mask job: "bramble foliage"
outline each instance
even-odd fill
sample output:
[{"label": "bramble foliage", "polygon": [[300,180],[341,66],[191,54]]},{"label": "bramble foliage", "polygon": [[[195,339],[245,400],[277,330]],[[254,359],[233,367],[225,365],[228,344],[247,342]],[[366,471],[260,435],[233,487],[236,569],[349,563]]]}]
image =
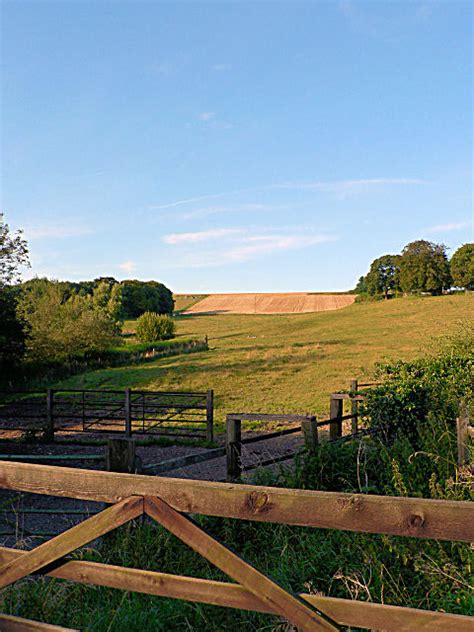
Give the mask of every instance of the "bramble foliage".
[{"label": "bramble foliage", "polygon": [[151,342],[169,339],[175,336],[175,323],[169,316],[147,311],[138,318],[136,325],[136,337],[142,342]]},{"label": "bramble foliage", "polygon": [[474,290],[474,243],[467,243],[460,247],[453,255],[450,261],[450,270],[454,285],[460,287],[470,290]]}]

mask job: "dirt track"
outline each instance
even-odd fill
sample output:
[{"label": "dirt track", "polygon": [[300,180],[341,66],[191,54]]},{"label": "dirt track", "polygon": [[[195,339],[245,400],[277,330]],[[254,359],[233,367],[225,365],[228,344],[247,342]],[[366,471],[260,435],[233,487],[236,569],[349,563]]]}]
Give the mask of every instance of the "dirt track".
[{"label": "dirt track", "polygon": [[188,309],[184,314],[265,314],[304,313],[326,311],[338,309],[351,305],[355,299],[355,295],[341,294],[275,293],[240,293],[236,294],[211,294]]}]

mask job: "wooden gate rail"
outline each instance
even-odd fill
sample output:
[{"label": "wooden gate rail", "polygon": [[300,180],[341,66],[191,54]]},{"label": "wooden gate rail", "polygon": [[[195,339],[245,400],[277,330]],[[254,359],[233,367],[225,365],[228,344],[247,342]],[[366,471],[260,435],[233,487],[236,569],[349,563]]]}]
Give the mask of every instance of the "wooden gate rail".
[{"label": "wooden gate rail", "polygon": [[[204,604],[247,610],[271,614],[276,614],[269,606],[265,607],[251,592],[239,585],[218,581],[170,574],[87,561],[65,560],[61,566],[53,570],[40,572],[49,576],[82,584],[99,586],[170,598],[177,598]],[[471,620],[466,616],[429,611],[304,593],[300,593],[299,597],[325,612],[341,625],[401,632],[414,629],[427,631],[436,630],[443,632],[460,632],[472,629]],[[26,552],[10,548],[0,547],[0,564],[20,558]]]},{"label": "wooden gate rail", "polygon": [[130,496],[158,496],[179,512],[302,526],[467,542],[474,541],[474,502],[383,496],[280,488],[264,486],[222,483],[210,481],[149,476],[22,463],[2,462],[0,466],[0,488],[32,493],[109,503],[117,503]]},{"label": "wooden gate rail", "polygon": [[[17,463],[1,463],[0,468],[0,488],[115,503],[109,507],[30,551],[0,548],[0,589],[33,573],[44,571],[53,575],[87,583],[125,587],[129,590],[159,594],[171,591],[173,597],[213,603],[220,599],[222,604],[281,615],[303,632],[317,630],[339,630],[341,624],[358,625],[351,616],[358,607],[364,613],[362,627],[373,626],[369,620],[374,613],[385,629],[429,629],[466,631],[472,628],[472,619],[463,616],[396,608],[380,605],[370,613],[370,604],[345,600],[315,599],[290,593],[212,537],[191,519],[180,512],[232,517],[361,531],[460,540],[474,539],[474,506],[467,502],[384,497],[213,483],[202,481],[189,481],[83,470],[71,472],[68,468]],[[180,577],[172,578],[164,574],[85,562],[70,562],[65,556],[144,513],[150,517],[236,581],[237,585]],[[336,610],[336,616],[330,613],[331,603]],[[71,565],[77,574],[71,576]]]},{"label": "wooden gate rail", "polygon": [[0,630],[3,632],[80,632],[77,630],[30,620],[15,616],[5,615],[0,613]]}]

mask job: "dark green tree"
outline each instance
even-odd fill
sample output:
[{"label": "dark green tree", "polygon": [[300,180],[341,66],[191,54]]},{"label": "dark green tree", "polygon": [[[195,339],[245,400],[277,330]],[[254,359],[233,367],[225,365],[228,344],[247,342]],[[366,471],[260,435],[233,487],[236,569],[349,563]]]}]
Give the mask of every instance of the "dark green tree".
[{"label": "dark green tree", "polygon": [[11,232],[9,226],[5,223],[3,214],[0,212],[0,381],[5,381],[12,377],[15,370],[23,358],[28,330],[26,323],[17,313],[18,290],[11,285],[20,279],[20,267],[29,265],[27,241],[23,238],[21,231]]},{"label": "dark green tree", "polygon": [[366,277],[367,289],[368,293],[372,295],[383,294],[387,300],[390,293],[400,291],[400,255],[384,255],[374,260],[371,265],[369,272]]},{"label": "dark green tree", "polygon": [[436,295],[441,294],[443,289],[448,288],[451,283],[451,279],[448,260],[446,253],[446,247],[442,244],[437,244],[423,240],[417,240],[406,245],[402,252],[400,263],[400,284],[403,291],[409,293],[427,292]]},{"label": "dark green tree", "polygon": [[358,281],[356,287],[354,288],[353,293],[360,294],[366,294],[368,291],[367,284],[367,280],[366,276],[361,276]]},{"label": "dark green tree", "polygon": [[474,290],[474,243],[467,243],[460,247],[453,255],[450,261],[450,270],[453,282],[455,286],[464,288],[470,290]]}]

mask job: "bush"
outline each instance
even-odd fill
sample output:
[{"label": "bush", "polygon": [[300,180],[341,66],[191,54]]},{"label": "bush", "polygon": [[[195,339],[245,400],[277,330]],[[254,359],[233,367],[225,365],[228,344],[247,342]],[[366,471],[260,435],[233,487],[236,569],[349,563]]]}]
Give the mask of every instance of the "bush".
[{"label": "bush", "polygon": [[151,342],[169,339],[175,336],[175,323],[168,315],[161,315],[154,312],[147,311],[140,316],[137,321],[136,336],[142,342]]}]

